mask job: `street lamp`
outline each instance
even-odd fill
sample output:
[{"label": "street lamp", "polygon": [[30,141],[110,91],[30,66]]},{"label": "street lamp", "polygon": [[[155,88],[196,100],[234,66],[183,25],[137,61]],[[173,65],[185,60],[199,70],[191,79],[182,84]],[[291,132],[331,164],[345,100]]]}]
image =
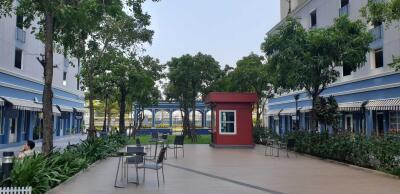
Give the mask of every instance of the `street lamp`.
[{"label": "street lamp", "polygon": [[299,128],[299,119],[298,106],[299,94],[295,94],[294,96],[296,109],[296,124],[295,129],[298,130]]}]

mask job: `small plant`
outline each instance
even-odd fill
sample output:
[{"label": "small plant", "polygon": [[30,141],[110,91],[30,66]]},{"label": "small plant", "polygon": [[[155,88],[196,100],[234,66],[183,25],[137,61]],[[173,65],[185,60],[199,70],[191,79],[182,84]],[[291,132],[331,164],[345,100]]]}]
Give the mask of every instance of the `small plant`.
[{"label": "small plant", "polygon": [[127,143],[127,138],[122,136],[114,135],[104,138],[99,138],[83,141],[80,145],[70,146],[62,151],[58,150],[54,150],[51,154],[46,157],[41,154],[37,154],[31,157],[27,157],[22,160],[15,160],[13,170],[10,179],[13,186],[31,186],[34,194],[44,193],[54,187],[63,182],[76,173],[86,168],[91,164],[98,160],[103,159],[113,154],[121,147]]}]

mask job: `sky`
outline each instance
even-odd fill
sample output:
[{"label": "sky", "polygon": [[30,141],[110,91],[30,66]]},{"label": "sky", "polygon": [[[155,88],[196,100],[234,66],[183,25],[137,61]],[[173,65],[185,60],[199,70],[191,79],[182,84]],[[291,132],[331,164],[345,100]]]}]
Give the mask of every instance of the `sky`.
[{"label": "sky", "polygon": [[153,57],[159,58],[162,63],[165,63],[173,57],[179,57],[185,54],[195,54],[199,52],[212,55],[220,64],[222,68],[226,64],[234,67],[237,61],[251,52],[262,54],[260,50],[260,46],[264,39],[266,32],[279,22],[280,16],[279,0],[162,0],[156,3],[149,0],[144,5],[143,9],[150,14],[152,23],[150,27],[155,31],[153,39],[152,45],[146,47],[145,53]]}]

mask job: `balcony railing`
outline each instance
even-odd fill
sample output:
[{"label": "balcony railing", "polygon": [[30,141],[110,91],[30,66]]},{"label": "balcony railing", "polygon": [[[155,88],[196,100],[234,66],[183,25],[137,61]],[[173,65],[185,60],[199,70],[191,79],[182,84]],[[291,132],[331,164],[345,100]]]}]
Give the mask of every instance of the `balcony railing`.
[{"label": "balcony railing", "polygon": [[16,40],[21,41],[19,42],[25,43],[26,37],[26,32],[20,28],[17,27],[16,30]]},{"label": "balcony railing", "polygon": [[349,11],[349,5],[346,5],[342,7],[339,9],[339,16],[348,15]]},{"label": "balcony railing", "polygon": [[382,25],[378,25],[380,26],[377,26],[370,30],[371,35],[372,33],[373,39],[374,41],[382,39],[383,35],[383,29]]}]

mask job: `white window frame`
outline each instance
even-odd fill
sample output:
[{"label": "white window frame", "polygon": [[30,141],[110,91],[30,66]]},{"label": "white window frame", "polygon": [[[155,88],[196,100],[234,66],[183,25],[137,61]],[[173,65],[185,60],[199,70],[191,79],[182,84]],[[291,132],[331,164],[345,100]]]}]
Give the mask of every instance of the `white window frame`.
[{"label": "white window frame", "polygon": [[0,107],[0,135],[4,135],[4,131],[3,118],[3,107]]},{"label": "white window frame", "polygon": [[[237,133],[237,123],[236,110],[219,110],[219,134],[222,135],[236,135]],[[233,112],[234,114],[234,131],[233,133],[229,132],[222,132],[222,119],[221,121],[222,117],[222,113],[226,113],[224,112]]]}]

